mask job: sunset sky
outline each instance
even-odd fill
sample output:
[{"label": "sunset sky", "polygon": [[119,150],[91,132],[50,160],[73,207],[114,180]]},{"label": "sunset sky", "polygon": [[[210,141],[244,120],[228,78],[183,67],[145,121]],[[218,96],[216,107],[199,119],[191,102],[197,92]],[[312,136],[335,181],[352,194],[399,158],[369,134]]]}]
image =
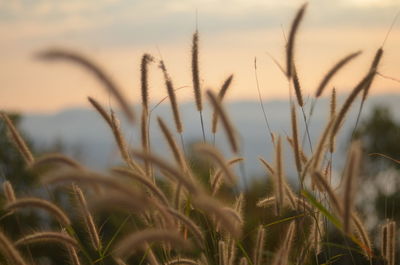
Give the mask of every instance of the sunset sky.
[{"label": "sunset sky", "polygon": [[[139,67],[141,55],[145,52],[151,53],[157,58],[163,58],[176,86],[191,85],[190,62],[191,38],[196,26],[196,11],[200,38],[200,69],[203,88],[217,89],[229,74],[235,73],[234,83],[227,95],[229,100],[255,99],[257,95],[254,74],[253,60],[257,56],[260,85],[264,99],[287,98],[288,90],[285,78],[269,57],[268,52],[283,64],[285,40],[282,33],[288,31],[294,14],[303,1],[250,0],[74,0],[2,0],[0,6],[0,109],[27,112],[48,112],[74,106],[88,106],[86,97],[90,95],[105,103],[109,103],[109,96],[95,80],[80,68],[66,63],[44,63],[34,59],[34,53],[50,47],[63,47],[87,54],[106,69],[122,88],[126,96],[133,102],[140,101]],[[398,0],[316,0],[310,2],[296,41],[296,58],[299,75],[306,96],[313,92],[324,74],[337,60],[351,52],[362,50],[363,54],[343,70],[331,84],[336,86],[340,94],[348,92],[367,70],[376,50],[382,44],[389,27],[400,8]],[[400,79],[400,20],[395,25],[384,47],[384,57],[379,71],[383,74]],[[151,81],[150,99],[156,102],[167,93],[158,68],[155,63],[150,69]],[[400,84],[393,81],[377,78],[371,93],[400,93]],[[193,90],[189,87],[179,91],[178,100],[183,101],[193,100]]]}]

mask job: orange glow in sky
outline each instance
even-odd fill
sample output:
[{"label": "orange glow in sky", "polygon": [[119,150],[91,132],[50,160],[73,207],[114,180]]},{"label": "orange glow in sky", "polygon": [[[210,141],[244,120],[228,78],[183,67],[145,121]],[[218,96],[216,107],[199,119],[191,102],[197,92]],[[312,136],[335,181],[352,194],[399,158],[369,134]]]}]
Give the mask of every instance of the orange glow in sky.
[{"label": "orange glow in sky", "polygon": [[[55,1],[20,1],[0,2],[0,109],[8,110],[41,112],[53,111],[72,106],[88,106],[86,96],[92,96],[104,103],[109,103],[109,96],[94,79],[80,68],[66,63],[44,63],[34,59],[34,53],[50,47],[63,47],[84,53],[103,66],[121,86],[125,95],[133,102],[140,102],[140,86],[139,69],[141,55],[145,52],[164,59],[176,87],[191,85],[190,59],[191,38],[196,26],[196,9],[200,40],[200,71],[203,88],[218,89],[228,75],[234,73],[234,82],[227,96],[228,100],[250,100],[258,98],[254,75],[254,57],[258,62],[258,73],[263,99],[288,98],[287,82],[268,54],[283,64],[285,43],[283,32],[287,32],[296,9],[302,2],[279,3],[275,1],[229,1],[217,0],[197,1],[193,0],[183,1],[140,0],[136,1],[101,0],[94,2],[73,0]],[[367,70],[377,48],[381,46],[388,29],[400,7],[395,0],[376,0],[326,1],[322,0],[310,2],[296,41],[296,59],[299,75],[305,95],[312,95],[325,72],[338,60],[349,53],[362,50],[362,55],[346,67],[331,83],[341,93],[346,93],[352,88]],[[399,77],[400,47],[399,23],[396,22],[384,47],[384,57],[379,71],[387,76]],[[158,67],[154,64],[150,69],[150,98],[154,103],[167,94]],[[371,93],[397,93],[400,89],[400,83],[378,77]],[[178,99],[182,101],[193,100],[193,91],[188,87],[178,92]]]}]

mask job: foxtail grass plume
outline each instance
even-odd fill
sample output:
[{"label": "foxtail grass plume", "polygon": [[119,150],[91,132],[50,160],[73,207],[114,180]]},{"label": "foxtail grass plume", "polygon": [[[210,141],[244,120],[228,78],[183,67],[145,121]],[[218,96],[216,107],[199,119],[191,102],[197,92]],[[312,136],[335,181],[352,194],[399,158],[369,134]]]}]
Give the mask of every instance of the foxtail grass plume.
[{"label": "foxtail grass plume", "polygon": [[[307,156],[301,148],[299,145],[300,149],[299,151],[300,153],[300,157],[302,164],[306,164],[308,161],[309,160]],[[287,136],[286,139],[293,150],[294,152],[294,143],[293,139]]]},{"label": "foxtail grass plume", "polygon": [[141,86],[142,104],[143,108],[148,114],[149,108],[149,98],[148,94],[149,89],[148,80],[148,64],[154,61],[154,59],[150,54],[146,53],[142,55],[141,64],[141,70],[140,68],[141,74]]},{"label": "foxtail grass plume", "polygon": [[199,144],[195,146],[195,150],[206,155],[211,158],[211,160],[215,162],[219,167],[224,174],[226,178],[228,184],[233,185],[236,183],[236,178],[233,172],[228,165],[223,156],[219,151],[219,150],[212,146],[207,144]]},{"label": "foxtail grass plume", "polygon": [[186,163],[184,155],[175,140],[170,130],[165,122],[159,117],[157,117],[157,121],[160,128],[165,138],[177,164],[179,165],[182,170],[186,170]]},{"label": "foxtail grass plume", "polygon": [[368,95],[370,87],[371,87],[373,81],[378,69],[379,64],[382,58],[383,53],[383,49],[381,48],[379,48],[376,52],[375,56],[371,65],[369,72],[369,74],[373,74],[372,75],[371,79],[369,79],[365,86],[363,94],[362,101],[365,101]]},{"label": "foxtail grass plume", "polygon": [[81,265],[80,260],[78,256],[77,252],[73,247],[67,246],[67,248],[70,259],[72,265]]},{"label": "foxtail grass plume", "polygon": [[224,208],[218,201],[211,197],[203,195],[204,196],[198,196],[193,203],[197,207],[202,210],[210,216],[214,216],[216,220],[220,225],[224,229],[228,232],[234,237],[236,238],[240,236],[241,232],[240,226],[238,226],[237,220],[234,219],[231,213],[224,209]]},{"label": "foxtail grass plume", "polygon": [[196,106],[198,111],[202,111],[203,108],[202,103],[202,97],[200,83],[199,64],[198,53],[198,31],[196,30],[197,31],[193,34],[192,45],[192,52],[191,50],[192,56],[192,80],[195,97]]},{"label": "foxtail grass plume", "polygon": [[353,205],[355,198],[354,191],[355,193],[355,187],[358,176],[361,163],[361,146],[360,142],[356,141],[357,142],[353,142],[350,148],[350,152],[344,177],[345,178],[344,183],[343,210],[343,228],[345,233],[350,233],[351,218],[351,214],[353,211]]},{"label": "foxtail grass plume", "polygon": [[133,151],[133,155],[138,158],[144,160],[146,160],[154,164],[156,167],[169,173],[170,174],[166,174],[166,176],[180,183],[190,192],[194,194],[197,194],[202,191],[194,184],[192,179],[188,178],[187,174],[186,174],[179,169],[177,169],[171,165],[163,159],[153,154],[148,154],[141,152]]},{"label": "foxtail grass plume", "polygon": [[128,151],[128,147],[124,137],[120,128],[119,122],[115,116],[114,112],[112,110],[110,114],[106,113],[108,112],[94,99],[89,97],[88,100],[108,124],[113,134],[121,155],[126,164],[135,170],[142,174],[146,174],[145,173],[141,167],[133,160],[131,158]]},{"label": "foxtail grass plume", "polygon": [[275,197],[277,198],[276,203],[276,212],[279,216],[281,214],[281,210],[283,206],[285,198],[284,185],[284,179],[283,164],[282,143],[280,135],[277,140],[275,151],[275,168],[273,176],[274,178],[274,189]]},{"label": "foxtail grass plume", "polygon": [[160,66],[159,66],[163,73],[164,77],[165,85],[167,89],[168,95],[170,101],[174,119],[177,132],[182,134],[183,130],[183,127],[180,116],[176,97],[175,92],[172,81],[168,73],[165,65],[163,61],[160,61]]},{"label": "foxtail grass plume", "polygon": [[151,181],[147,178],[140,174],[136,173],[133,171],[128,169],[122,168],[115,168],[111,170],[118,175],[128,176],[127,177],[136,181],[140,183],[144,186],[156,197],[165,205],[168,206],[168,200],[165,196],[163,192]]},{"label": "foxtail grass plume", "polygon": [[170,214],[175,218],[180,221],[183,225],[187,227],[189,231],[193,234],[195,240],[198,246],[202,248],[204,246],[204,242],[205,238],[202,231],[200,230],[199,226],[194,223],[191,219],[177,211],[171,208],[168,208],[167,211]]},{"label": "foxtail grass plume", "polygon": [[[210,179],[210,184],[213,197],[218,191],[221,186],[222,182],[221,177],[223,173],[222,169],[221,168],[217,170],[216,170],[214,174]],[[227,165],[228,167],[240,162],[244,160],[244,158],[238,157],[240,158],[235,158],[228,161],[227,160]]]},{"label": "foxtail grass plume", "polygon": [[157,242],[170,243],[176,248],[187,249],[191,247],[190,241],[184,240],[182,236],[178,233],[174,231],[169,231],[161,229],[147,229],[125,236],[121,241],[117,242],[114,248],[114,252],[117,257],[128,257],[136,251],[142,248],[146,244]]},{"label": "foxtail grass plume", "polygon": [[388,262],[388,242],[388,227],[387,223],[382,226],[380,234],[381,238],[380,240],[381,246],[381,253],[384,259]]},{"label": "foxtail grass plume", "polygon": [[325,88],[329,82],[340,69],[341,69],[348,63],[354,59],[361,54],[361,51],[357,51],[346,56],[337,62],[328,72],[321,81],[315,93],[315,97],[317,98],[321,96]]},{"label": "foxtail grass plume", "polygon": [[7,203],[12,203],[16,201],[16,198],[14,190],[11,183],[8,181],[4,181],[2,187],[3,185],[3,191],[5,195]]},{"label": "foxtail grass plume", "polygon": [[17,210],[21,208],[38,208],[46,210],[46,211],[55,216],[60,223],[62,225],[66,227],[70,226],[71,225],[71,221],[70,220],[67,216],[58,206],[53,203],[43,199],[36,198],[32,198],[26,197],[28,198],[20,198],[12,203],[8,203],[5,207],[6,210]]},{"label": "foxtail grass plume", "polygon": [[303,107],[304,105],[304,104],[301,87],[299,79],[297,70],[294,62],[292,62],[293,66],[293,71],[292,75],[293,83],[294,88],[297,102],[300,107]]},{"label": "foxtail grass plume", "polygon": [[65,166],[79,170],[84,170],[84,167],[74,160],[73,159],[62,154],[56,153],[52,153],[54,154],[46,154],[39,157],[35,159],[35,161],[32,165],[33,170],[34,169],[39,168],[47,166],[52,166],[52,165],[56,166],[60,166],[61,165]]},{"label": "foxtail grass plume", "polygon": [[[337,89],[333,88],[332,91],[330,103],[330,119],[333,120],[336,115],[336,90]],[[334,137],[330,137],[329,143],[329,147],[330,153],[333,153],[335,150],[335,137],[333,136]]]},{"label": "foxtail grass plume", "polygon": [[198,265],[197,261],[191,259],[185,258],[178,258],[171,260],[166,262],[166,263],[163,264],[167,265]]},{"label": "foxtail grass plume", "polygon": [[132,122],[135,120],[135,116],[133,110],[129,105],[125,97],[122,93],[120,88],[116,84],[101,68],[101,67],[88,58],[83,55],[76,52],[71,51],[63,49],[49,49],[44,51],[37,54],[37,58],[43,60],[50,61],[63,60],[72,62],[77,64],[83,67],[95,77],[106,89],[112,95],[113,95],[128,119]]},{"label": "foxtail grass plume", "polygon": [[240,259],[239,265],[248,265],[248,263],[247,258],[243,257]]},{"label": "foxtail grass plume", "polygon": [[[228,89],[229,88],[233,78],[233,75],[230,75],[224,82],[218,94],[218,98],[221,103],[223,100]],[[212,123],[212,133],[214,134],[217,132],[218,116],[216,111],[213,112]]]},{"label": "foxtail grass plume", "polygon": [[342,207],[337,196],[329,183],[328,183],[326,178],[318,171],[317,171],[312,175],[314,175],[316,183],[321,187],[322,191],[326,192],[334,209],[340,214],[338,215],[342,215],[343,211]]},{"label": "foxtail grass plume", "polygon": [[90,103],[97,111],[107,123],[111,128],[113,125],[110,115],[107,112],[95,99],[91,97],[87,97],[87,98]]},{"label": "foxtail grass plume", "polygon": [[88,208],[87,202],[85,197],[81,189],[76,185],[72,185],[75,196],[78,203],[81,214],[85,224],[86,228],[88,234],[92,245],[94,249],[99,250],[101,249],[101,242],[98,230],[93,217]]},{"label": "foxtail grass plume", "polygon": [[274,261],[271,263],[274,265],[284,265],[288,264],[289,257],[292,247],[294,239],[295,233],[295,222],[291,222],[287,230],[284,240],[283,240],[280,248],[276,254],[275,253]]},{"label": "foxtail grass plume", "polygon": [[34,161],[34,157],[31,152],[23,138],[20,134],[15,126],[8,116],[4,113],[0,113],[0,116],[4,121],[6,125],[11,138],[13,141],[18,150],[24,159],[27,165],[30,166]]},{"label": "foxtail grass plume", "polygon": [[0,252],[10,261],[11,261],[13,265],[28,265],[28,264],[22,256],[21,254],[15,247],[11,240],[1,231],[0,232]]},{"label": "foxtail grass plume", "polygon": [[391,220],[392,221],[387,221],[387,222],[384,227],[384,232],[383,230],[384,235],[383,240],[386,240],[383,244],[382,251],[383,256],[387,262],[388,265],[393,265],[397,263],[395,263],[396,251],[396,225],[395,221]]},{"label": "foxtail grass plume", "polygon": [[[143,108],[141,116],[141,122],[140,126],[141,132],[141,143],[143,152],[147,153],[148,152],[150,151],[149,134],[148,129],[149,131],[149,120],[147,110],[144,108]],[[149,162],[145,160],[144,165],[144,169],[146,176],[150,176],[151,166]]]},{"label": "foxtail grass plume", "polygon": [[58,232],[48,231],[44,231],[42,232],[37,232],[33,234],[27,235],[21,238],[14,243],[16,247],[17,246],[25,245],[35,243],[56,242],[64,245],[74,247],[72,248],[78,249],[79,247],[78,243],[75,239],[68,235],[64,233]]},{"label": "foxtail grass plume", "polygon": [[227,265],[227,254],[226,245],[224,241],[220,240],[218,243],[218,251],[219,265]]},{"label": "foxtail grass plume", "polygon": [[254,256],[253,254],[254,265],[259,265],[263,264],[262,260],[264,248],[265,230],[263,226],[261,224],[258,228],[257,237],[256,243],[254,247]]},{"label": "foxtail grass plume", "polygon": [[287,67],[286,72],[288,79],[292,78],[294,70],[293,64],[294,60],[295,37],[299,26],[303,18],[307,6],[307,2],[300,7],[300,8],[297,12],[297,13],[292,23],[287,43],[286,50],[286,65]]},{"label": "foxtail grass plume", "polygon": [[374,255],[373,252],[371,241],[367,232],[363,224],[358,216],[355,212],[352,212],[352,220],[354,224],[355,229],[362,244],[360,246],[364,255],[370,260],[371,260]]},{"label": "foxtail grass plume", "polygon": [[208,90],[207,93],[208,98],[212,105],[214,109],[214,110],[221,119],[222,123],[223,126],[227,135],[231,148],[234,153],[238,153],[238,145],[236,137],[236,133],[233,128],[233,126],[228,116],[223,108],[221,103],[218,99],[217,97],[212,91]]},{"label": "foxtail grass plume", "polygon": [[291,115],[292,129],[293,145],[295,161],[297,170],[299,175],[301,174],[302,170],[302,164],[300,150],[299,137],[298,133],[297,120],[296,109],[294,105],[292,103],[291,106]]},{"label": "foxtail grass plume", "polygon": [[332,131],[332,136],[330,137],[334,137],[337,133],[342,124],[343,121],[350,107],[359,93],[365,89],[365,86],[370,82],[373,77],[375,73],[373,72],[374,73],[370,73],[362,79],[352,91],[348,97],[340,110],[334,123]]}]

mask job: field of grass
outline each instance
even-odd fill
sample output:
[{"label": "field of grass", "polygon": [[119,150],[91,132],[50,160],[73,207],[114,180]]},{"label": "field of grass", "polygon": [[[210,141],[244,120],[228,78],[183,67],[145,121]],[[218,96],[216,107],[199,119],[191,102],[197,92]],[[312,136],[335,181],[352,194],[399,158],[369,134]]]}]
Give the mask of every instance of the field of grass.
[{"label": "field of grass", "polygon": [[[356,97],[362,97],[362,103],[366,100],[384,52],[384,47],[378,48],[368,71],[350,93],[342,106],[337,106],[335,89],[328,90],[332,79],[339,78],[341,69],[362,54],[357,51],[340,58],[321,80],[312,100],[305,105],[295,63],[295,47],[296,34],[307,8],[304,4],[295,15],[287,38],[285,66],[276,64],[287,78],[290,94],[291,122],[292,132],[284,136],[270,130],[266,132],[274,147],[274,161],[267,161],[260,157],[260,163],[265,166],[268,182],[252,183],[241,189],[237,184],[243,173],[240,141],[223,104],[224,95],[228,92],[234,75],[228,76],[217,95],[210,90],[204,91],[199,68],[198,32],[193,33],[192,52],[192,77],[195,102],[199,115],[199,133],[204,141],[193,146],[197,159],[189,157],[183,139],[185,131],[180,118],[179,103],[175,97],[176,88],[164,62],[148,54],[143,55],[141,65],[142,110],[140,115],[134,112],[119,88],[101,68],[83,55],[72,51],[53,49],[39,53],[37,58],[48,61],[67,61],[82,67],[95,77],[114,98],[127,119],[141,131],[141,148],[129,146],[119,127],[118,119],[112,110],[107,110],[93,98],[88,99],[112,132],[124,163],[111,168],[108,172],[94,172],[62,154],[33,155],[11,119],[3,112],[2,119],[8,130],[9,138],[25,162],[25,170],[34,173],[42,190],[35,196],[14,189],[13,179],[4,182],[0,215],[0,264],[20,265],[31,264],[177,264],[226,265],[347,264],[395,264],[396,223],[388,219],[380,229],[379,244],[375,246],[354,204],[362,161],[362,147],[360,141],[354,140],[348,147],[346,164],[342,171],[339,187],[332,185],[332,155],[335,151],[335,139]],[[162,157],[152,154],[155,148],[150,141],[149,123],[152,118],[148,98],[148,67],[150,63],[158,64],[163,74],[168,96],[165,100],[170,102],[175,124],[167,124],[160,118],[156,119],[171,152]],[[322,93],[331,94],[330,115],[319,139],[310,139],[307,126],[312,126],[312,110]],[[215,147],[215,135],[218,131],[223,133],[231,149],[229,157]],[[285,165],[294,164],[297,170],[298,189],[294,189],[286,180]],[[290,145],[294,161],[283,161],[283,145]],[[210,103],[214,112],[212,117],[203,117],[204,98]],[[212,119],[212,128],[205,128],[203,119]],[[37,222],[29,222],[32,212],[36,213]],[[300,132],[299,123],[304,123],[307,130]],[[269,128],[267,115],[264,111],[266,122]]]}]

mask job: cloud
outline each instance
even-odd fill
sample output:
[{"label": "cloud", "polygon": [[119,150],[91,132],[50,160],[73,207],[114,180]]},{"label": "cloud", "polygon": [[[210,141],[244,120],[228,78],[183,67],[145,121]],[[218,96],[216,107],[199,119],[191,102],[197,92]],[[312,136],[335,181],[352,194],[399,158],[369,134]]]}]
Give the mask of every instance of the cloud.
[{"label": "cloud", "polygon": [[[185,38],[193,32],[196,22],[196,10],[198,14],[198,23],[201,31],[218,35],[222,33],[277,28],[288,27],[297,7],[304,1],[300,0],[287,1],[229,0],[171,0],[167,1],[163,0],[97,0],[95,3],[91,1],[69,0],[52,1],[48,0],[28,1],[13,1],[14,4],[1,4],[0,10],[0,41],[8,43],[15,42],[21,44],[55,42],[63,41],[68,36],[69,41],[89,45],[114,45],[118,46],[138,44],[139,45],[171,42],[181,38]],[[387,28],[395,14],[396,3],[392,0],[341,0],[335,1],[321,0],[310,3],[304,23],[307,28],[358,28],[370,27]]]}]

